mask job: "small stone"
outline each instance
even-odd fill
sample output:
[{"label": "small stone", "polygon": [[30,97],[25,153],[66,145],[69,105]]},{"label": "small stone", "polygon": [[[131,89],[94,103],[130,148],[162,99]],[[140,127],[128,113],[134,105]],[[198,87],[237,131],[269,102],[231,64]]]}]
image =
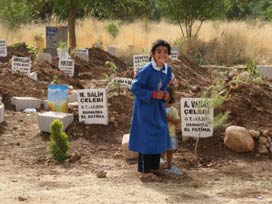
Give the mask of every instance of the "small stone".
[{"label": "small stone", "polygon": [[270,147],[270,143],[266,143],[267,144],[265,145],[268,149]]},{"label": "small stone", "polygon": [[192,92],[197,92],[201,91],[201,90],[200,86],[196,85],[197,86],[193,86],[191,89]]},{"label": "small stone", "polygon": [[272,139],[270,138],[272,137],[267,137],[267,141],[270,143]]},{"label": "small stone", "polygon": [[255,130],[250,130],[248,131],[250,135],[254,138],[259,138],[260,134],[260,132]]},{"label": "small stone", "polygon": [[77,151],[75,151],[68,160],[70,162],[74,162],[81,159],[81,156],[79,152]]},{"label": "small stone", "polygon": [[264,154],[268,153],[268,150],[265,145],[262,145],[258,146],[258,151],[260,154]]},{"label": "small stone", "polygon": [[20,201],[26,201],[28,199],[22,196],[19,196],[18,199]]},{"label": "small stone", "polygon": [[115,152],[113,156],[115,158],[120,159],[118,158],[123,158],[123,156],[121,152]]},{"label": "small stone", "polygon": [[259,144],[261,144],[266,145],[267,141],[266,137],[261,136],[260,138],[259,136]]},{"label": "small stone", "polygon": [[100,170],[96,172],[97,179],[98,178],[106,178],[106,176],[107,172],[102,170]]}]

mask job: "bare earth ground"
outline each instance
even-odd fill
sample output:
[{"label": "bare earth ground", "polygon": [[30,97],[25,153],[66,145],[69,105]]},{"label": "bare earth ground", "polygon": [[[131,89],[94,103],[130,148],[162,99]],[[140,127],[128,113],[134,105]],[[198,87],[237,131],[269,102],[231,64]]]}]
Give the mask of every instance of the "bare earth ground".
[{"label": "bare earth ground", "polygon": [[[138,179],[136,171],[136,161],[124,161],[121,155],[120,143],[116,142],[111,144],[100,145],[84,138],[78,138],[72,141],[72,151],[79,150],[82,158],[76,162],[61,164],[55,164],[50,158],[47,148],[48,136],[39,133],[36,115],[11,111],[7,111],[5,121],[0,127],[0,204],[6,204],[27,203],[31,204],[42,203],[55,203],[60,204],[72,203],[76,204],[93,203],[154,203],[158,204],[175,203],[242,203],[246,204],[253,203],[272,203],[272,164],[270,158],[256,157],[229,157],[225,159],[214,160],[206,165],[189,165],[189,157],[193,158],[192,153],[186,148],[180,148],[175,157],[175,163],[184,170],[185,174],[179,177],[169,176],[164,176],[162,182],[150,183],[143,183]],[[96,178],[95,170],[104,170],[108,173],[106,178]]]}]

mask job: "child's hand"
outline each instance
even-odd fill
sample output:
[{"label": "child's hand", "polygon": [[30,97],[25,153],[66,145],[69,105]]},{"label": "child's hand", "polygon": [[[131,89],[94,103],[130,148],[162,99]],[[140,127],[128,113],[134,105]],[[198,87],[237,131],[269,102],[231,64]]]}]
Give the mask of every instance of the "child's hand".
[{"label": "child's hand", "polygon": [[152,96],[153,99],[163,99],[163,98],[165,94],[165,92],[161,91],[153,91]]},{"label": "child's hand", "polygon": [[169,93],[165,92],[163,98],[166,102],[168,100],[170,96],[169,97]]}]

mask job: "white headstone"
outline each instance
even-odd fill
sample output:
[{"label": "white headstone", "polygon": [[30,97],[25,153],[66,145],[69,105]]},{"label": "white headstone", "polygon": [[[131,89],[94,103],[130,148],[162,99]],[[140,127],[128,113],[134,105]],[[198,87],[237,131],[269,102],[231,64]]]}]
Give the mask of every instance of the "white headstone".
[{"label": "white headstone", "polygon": [[170,58],[174,60],[177,59],[178,59],[178,53],[179,55],[178,51],[172,50],[171,53]]},{"label": "white headstone", "polygon": [[134,55],[133,57],[133,61],[134,73],[135,73],[144,65],[149,61],[149,56],[147,55]]},{"label": "white headstone", "polygon": [[213,136],[213,107],[211,107],[211,102],[209,99],[197,98],[182,98],[181,101],[181,113],[182,135],[186,137],[197,137],[204,138],[208,137]]},{"label": "white headstone", "polygon": [[115,56],[116,52],[116,48],[114,47],[109,46],[108,48],[107,46],[107,52],[112,55]]},{"label": "white headstone", "polygon": [[52,62],[52,55],[49,53],[39,53],[37,56],[37,60],[44,61],[46,61],[51,64]]},{"label": "white headstone", "polygon": [[27,57],[21,57],[13,56],[12,59],[12,70],[17,71],[19,71],[27,75],[30,74],[31,70],[31,59]]},{"label": "white headstone", "polygon": [[84,124],[103,124],[107,125],[108,123],[108,115],[107,100],[106,89],[81,89],[83,90],[78,90],[78,95],[79,115],[79,121],[82,121],[86,123]]},{"label": "white headstone", "polygon": [[59,59],[59,69],[70,76],[71,77],[73,77],[74,73],[74,60],[72,59]]},{"label": "white headstone", "polygon": [[120,84],[131,86],[132,82],[132,79],[128,78],[124,78],[118,77],[116,78],[115,79],[114,77],[113,82],[118,82]]},{"label": "white headstone", "polygon": [[85,61],[89,62],[89,50],[85,48],[80,48],[76,50],[76,56]]},{"label": "white headstone", "polygon": [[0,57],[7,57],[7,44],[6,40],[2,39],[0,39]]}]

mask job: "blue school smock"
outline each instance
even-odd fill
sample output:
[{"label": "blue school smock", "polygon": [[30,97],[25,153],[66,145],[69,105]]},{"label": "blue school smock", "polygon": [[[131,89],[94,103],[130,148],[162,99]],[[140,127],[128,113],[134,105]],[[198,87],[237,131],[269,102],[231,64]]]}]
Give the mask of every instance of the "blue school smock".
[{"label": "blue school smock", "polygon": [[170,144],[170,141],[166,117],[166,102],[162,99],[152,99],[152,92],[158,90],[166,91],[166,88],[172,76],[172,68],[165,64],[162,69],[158,70],[154,69],[152,63],[150,62],[140,69],[136,77],[133,81],[131,86],[131,90],[134,95],[134,104],[131,125],[129,145],[130,150],[144,154],[158,154],[163,152],[167,150]]}]

